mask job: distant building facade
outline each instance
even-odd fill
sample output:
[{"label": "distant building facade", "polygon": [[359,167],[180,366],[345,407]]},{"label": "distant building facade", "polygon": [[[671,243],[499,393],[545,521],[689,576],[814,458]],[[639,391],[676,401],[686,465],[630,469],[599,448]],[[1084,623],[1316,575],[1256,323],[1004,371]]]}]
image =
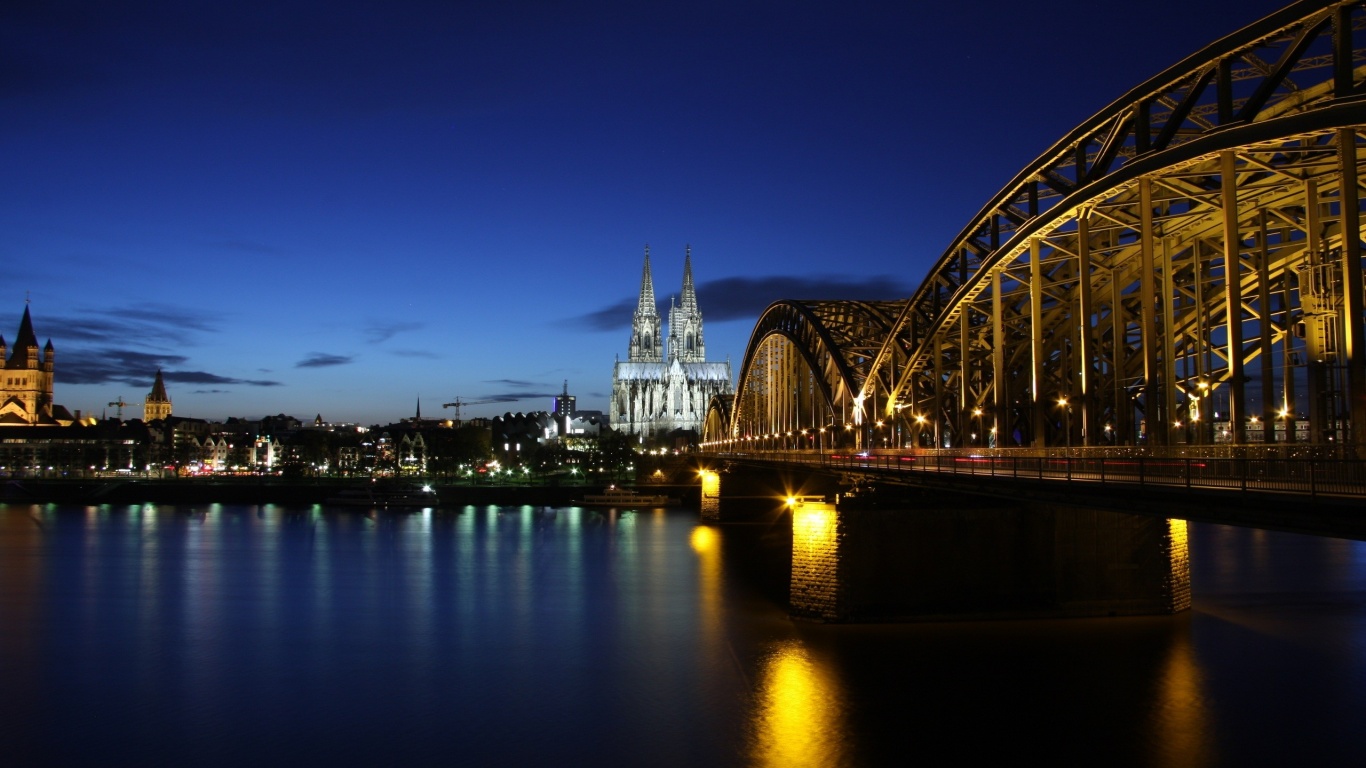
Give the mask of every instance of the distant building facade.
[{"label": "distant building facade", "polygon": [[161,370],[159,369],[156,374],[155,380],[152,389],[144,399],[144,414],[143,421],[148,423],[169,418],[172,414],[172,403],[166,391]]},{"label": "distant building facade", "polygon": [[12,351],[7,348],[4,338],[0,335],[0,359],[4,360],[3,379],[0,379],[0,426],[68,426],[77,420],[63,407],[53,403],[53,378],[55,354],[51,340],[40,350],[33,327],[29,309],[26,305]]},{"label": "distant building facade", "polygon": [[638,436],[640,440],[657,438],[679,430],[691,430],[699,434],[712,396],[733,393],[730,362],[706,361],[702,316],[698,304],[692,271],[690,247],[686,250],[682,293],[677,306],[671,302],[667,329],[663,329],[654,294],[649,251],[647,245],[637,308],[634,314],[627,361],[617,361],[614,368],[613,387],[609,416],[614,430]]}]

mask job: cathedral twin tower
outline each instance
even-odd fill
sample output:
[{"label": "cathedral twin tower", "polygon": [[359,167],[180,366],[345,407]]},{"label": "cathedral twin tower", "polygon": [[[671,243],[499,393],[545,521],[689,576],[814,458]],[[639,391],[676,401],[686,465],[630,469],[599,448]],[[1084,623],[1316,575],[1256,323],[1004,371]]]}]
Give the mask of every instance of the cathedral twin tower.
[{"label": "cathedral twin tower", "polygon": [[730,362],[706,362],[702,318],[698,305],[691,266],[691,248],[686,249],[682,293],[677,305],[671,298],[666,337],[662,328],[653,286],[649,250],[646,245],[642,279],[637,307],[634,314],[627,362],[618,361],[615,366],[610,416],[614,429],[647,438],[665,435],[676,430],[691,430],[700,434],[708,405],[714,395],[732,393]]}]

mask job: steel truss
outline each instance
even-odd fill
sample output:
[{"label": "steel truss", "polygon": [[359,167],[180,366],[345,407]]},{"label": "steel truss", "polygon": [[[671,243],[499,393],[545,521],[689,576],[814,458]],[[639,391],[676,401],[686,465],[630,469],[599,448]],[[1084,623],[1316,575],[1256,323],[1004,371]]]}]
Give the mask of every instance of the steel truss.
[{"label": "steel truss", "polygon": [[809,439],[823,427],[841,426],[861,413],[859,395],[874,360],[905,302],[833,301],[779,301],[770,306],[759,319],[747,348],[730,420],[724,433],[706,429],[704,439],[756,439],[760,436],[796,435],[807,429]]},{"label": "steel truss", "polygon": [[879,338],[872,323],[845,338],[816,330],[836,321],[844,302],[780,302],[765,312],[749,344],[730,434],[774,432],[800,420],[802,400],[786,395],[793,380],[774,360],[802,359],[833,414],[836,406],[886,421],[921,446],[1058,446],[1295,441],[1297,423],[1307,421],[1309,442],[1366,445],[1366,400],[1359,165],[1366,154],[1366,58],[1354,43],[1366,43],[1366,3],[1307,0],[1220,40],[1125,95],[1072,132],[1018,174],[961,232]]}]

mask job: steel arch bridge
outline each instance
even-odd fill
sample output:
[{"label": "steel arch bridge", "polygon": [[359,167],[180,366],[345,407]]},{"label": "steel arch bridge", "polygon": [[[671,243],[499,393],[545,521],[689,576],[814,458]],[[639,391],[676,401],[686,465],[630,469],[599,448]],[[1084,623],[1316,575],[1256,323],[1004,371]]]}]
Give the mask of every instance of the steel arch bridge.
[{"label": "steel arch bridge", "polygon": [[749,341],[734,401],[713,409],[702,437],[707,444],[786,448],[825,446],[1024,447],[1282,442],[1365,446],[1366,404],[1366,344],[1363,340],[1361,161],[1366,152],[1366,2],[1304,0],[1220,40],[1130,91],[1058,141],[987,202],[947,248],[912,297],[901,302],[779,301],[764,311]]}]

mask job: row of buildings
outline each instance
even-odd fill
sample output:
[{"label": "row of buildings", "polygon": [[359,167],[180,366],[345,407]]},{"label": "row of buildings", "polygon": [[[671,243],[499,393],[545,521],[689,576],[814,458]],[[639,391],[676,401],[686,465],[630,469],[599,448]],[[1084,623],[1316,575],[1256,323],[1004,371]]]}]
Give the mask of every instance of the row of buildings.
[{"label": "row of buildings", "polygon": [[[51,339],[40,347],[27,303],[12,348],[0,335],[0,357],[5,363],[0,387],[0,474],[71,472],[272,472],[286,466],[335,473],[415,470],[426,471],[445,454],[472,455],[468,445],[455,450],[449,437],[439,431],[461,426],[448,420],[422,419],[420,404],[415,417],[381,428],[328,424],[319,417],[307,424],[282,414],[257,420],[234,419],[218,422],[176,416],[161,370],[157,371],[142,404],[142,419],[101,418],[68,409],[54,401],[55,349]],[[629,435],[635,444],[683,444],[696,441],[712,396],[732,393],[730,362],[707,361],[702,317],[693,276],[690,246],[685,252],[682,290],[676,303],[671,299],[666,326],[655,296],[648,245],[626,359],[615,361],[609,412],[579,410],[567,382],[552,411],[507,414],[467,425],[484,433],[487,452],[509,458],[566,438],[594,439],[609,431]]]}]

